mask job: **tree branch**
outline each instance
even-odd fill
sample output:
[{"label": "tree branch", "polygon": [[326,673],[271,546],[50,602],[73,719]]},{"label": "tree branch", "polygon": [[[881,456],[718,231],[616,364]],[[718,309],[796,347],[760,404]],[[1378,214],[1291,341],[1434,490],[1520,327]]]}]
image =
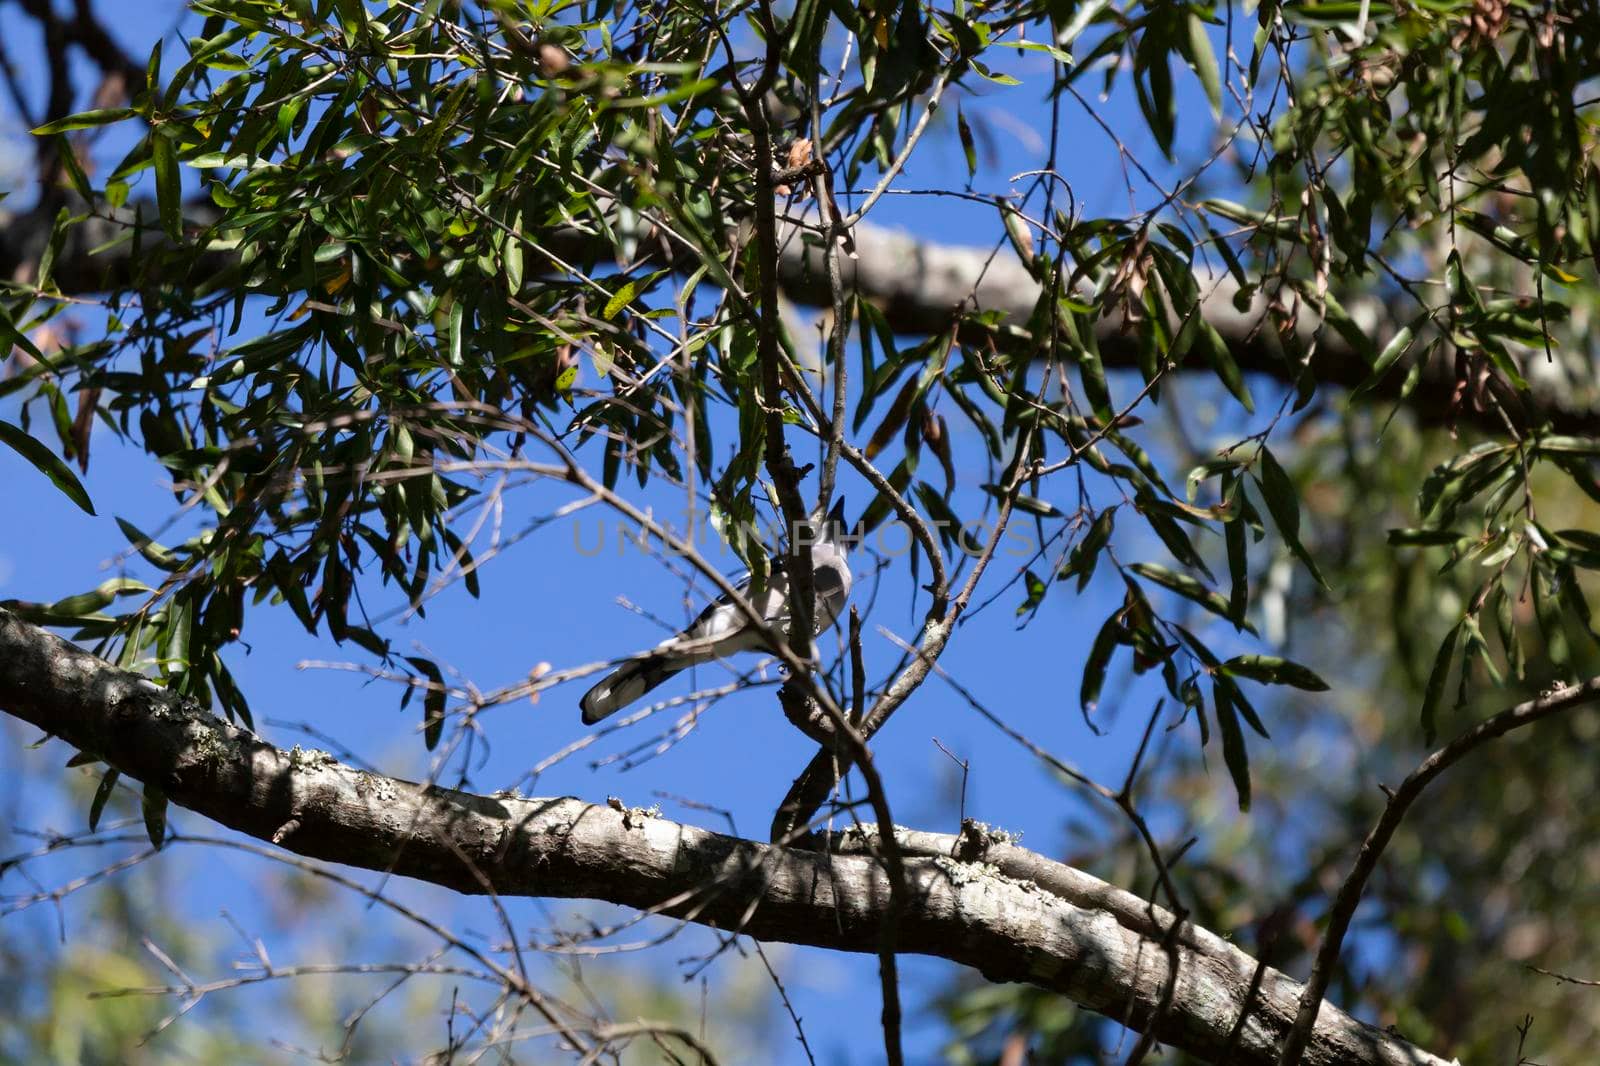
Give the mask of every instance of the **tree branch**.
[{"label": "tree branch", "polygon": [[1393,791],[1380,817],[1362,844],[1354,864],[1330,906],[1327,928],[1320,943],[1296,1018],[1281,1054],[1280,1066],[1296,1066],[1309,1058],[1306,1049],[1309,1032],[1339,960],[1345,936],[1363,896],[1365,885],[1410,807],[1434,779],[1483,744],[1540,719],[1600,700],[1600,678],[1593,678],[1580,685],[1558,685],[1537,698],[1513,706],[1477,723],[1428,757]]},{"label": "tree branch", "polygon": [[[161,788],[172,801],[262,841],[293,820],[299,824],[283,843],[299,855],[420,879],[464,893],[598,899],[768,940],[859,952],[873,952],[891,899],[888,879],[874,858],[775,847],[574,799],[474,795],[358,771],[321,752],[280,749],[187,703],[141,676],[121,670],[0,609],[0,707],[135,778]],[[1033,983],[1142,1030],[1154,1019],[1156,1038],[1208,1060],[1220,1056],[1251,992],[1255,963],[1211,934],[1191,929],[1178,943],[1179,969],[1170,1008],[1159,1010],[1169,959],[1148,929],[1161,928],[1159,911],[1141,919],[1131,896],[1047,860],[996,843],[996,865],[926,855],[927,835],[907,834],[906,906],[899,920],[899,949],[973,966],[991,980]],[[1445,1066],[1444,1061],[1325,1004],[1306,1054],[1307,1063]],[[1234,1064],[1270,1064],[1295,1012],[1301,985],[1267,969],[1233,1054]]]},{"label": "tree branch", "polygon": [[[1002,347],[1029,342],[1017,327],[1027,321],[1039,296],[1039,284],[1013,254],[930,242],[864,222],[853,229],[857,257],[840,259],[843,289],[857,291],[880,307],[894,332],[923,336],[944,331],[960,308],[1003,312],[1002,326],[963,338]],[[133,278],[132,246],[126,241],[91,259],[87,252],[114,239],[138,209],[147,221],[141,244],[146,251],[163,244],[152,203],[135,204],[68,230],[66,245],[56,257],[53,275],[62,292],[80,295],[130,283]],[[1547,420],[1561,433],[1600,434],[1600,400],[1593,381],[1573,381],[1561,363],[1548,363],[1543,355],[1523,361],[1522,371],[1531,384],[1531,405],[1497,379],[1490,386],[1515,422],[1533,425]],[[1241,369],[1289,382],[1292,372],[1259,293],[1242,312],[1232,301],[1238,288],[1229,277],[1203,283],[1202,316],[1220,333]],[[1404,403],[1426,425],[1465,420],[1496,436],[1506,432],[1498,411],[1460,410],[1453,357],[1436,356]],[[779,233],[778,278],[784,293],[798,304],[825,308],[833,306],[824,243]],[[0,279],[13,277],[42,253],[53,223],[53,211],[0,214]],[[1310,369],[1318,382],[1348,389],[1363,383],[1370,372],[1365,358],[1331,327],[1321,330]],[[1112,311],[1097,322],[1097,341],[1107,368],[1137,368],[1139,337]],[[541,244],[567,261],[581,260],[608,246],[602,238],[571,229],[539,236]],[[1381,340],[1395,329],[1384,305],[1371,299],[1347,301],[1347,310],[1358,323]],[[214,286],[228,284],[225,270],[238,262],[229,252],[218,252],[195,268]],[[1371,394],[1378,399],[1399,402],[1403,374],[1395,373]],[[1306,343],[1322,324],[1314,311],[1303,307],[1296,328]],[[203,227],[215,214],[208,201],[186,207],[189,222]],[[659,259],[666,241],[639,236],[640,253]],[[1196,356],[1181,368],[1211,372],[1207,361]],[[692,249],[675,250],[686,261]]]}]

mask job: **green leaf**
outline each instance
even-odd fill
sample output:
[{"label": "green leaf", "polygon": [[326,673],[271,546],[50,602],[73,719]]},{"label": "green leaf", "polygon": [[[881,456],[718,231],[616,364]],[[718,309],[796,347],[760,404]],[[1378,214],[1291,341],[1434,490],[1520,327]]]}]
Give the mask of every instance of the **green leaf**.
[{"label": "green leaf", "polygon": [[1013,76],[1002,72],[998,73],[989,70],[986,65],[972,58],[969,62],[974,71],[987,80],[1003,86],[1014,86],[1022,83]]},{"label": "green leaf", "polygon": [[1228,769],[1237,793],[1239,810],[1248,811],[1251,804],[1251,790],[1247,752],[1243,735],[1230,694],[1224,686],[1213,683],[1213,694],[1217,719],[1222,739],[1224,761]]},{"label": "green leaf", "polygon": [[111,604],[119,596],[149,593],[154,591],[142,582],[127,578],[112,578],[90,591],[66,597],[47,605],[25,604],[18,601],[8,601],[11,608],[40,624],[57,624],[74,621],[95,614]]},{"label": "green leaf", "polygon": [[[1230,347],[1215,327],[1198,318],[1196,339],[1209,364],[1228,390],[1248,412],[1254,412],[1254,403],[1242,373],[1235,360]],[[1197,315],[1201,312],[1196,309],[1193,313]]]},{"label": "green leaf", "polygon": [[1196,579],[1173,571],[1157,563],[1133,563],[1130,569],[1141,576],[1201,606],[1211,612],[1250,632],[1255,633],[1253,625],[1235,618],[1228,600]]},{"label": "green leaf", "polygon": [[1171,159],[1176,120],[1176,101],[1169,61],[1170,41],[1159,37],[1153,31],[1156,27],[1151,23],[1134,50],[1132,71],[1136,97],[1150,132],[1164,155]]},{"label": "green leaf", "polygon": [[1211,578],[1212,574],[1192,544],[1179,521],[1180,516],[1185,523],[1196,524],[1190,514],[1163,500],[1157,498],[1145,488],[1141,488],[1135,500],[1135,507],[1177,560]]},{"label": "green leaf", "polygon": [[[213,152],[196,155],[183,161],[187,166],[198,169],[263,170],[270,169],[279,165],[270,161],[246,155],[231,155]],[[218,199],[220,186],[213,185],[212,190],[213,199]],[[227,199],[232,195],[224,189],[220,194],[221,198]],[[237,204],[219,204],[219,206],[237,206]]]},{"label": "green leaf", "polygon": [[635,298],[637,290],[637,279],[629,279],[606,303],[602,312],[602,317],[608,321],[612,319]]},{"label": "green leaf", "polygon": [[1024,575],[1027,598],[1016,610],[1016,615],[1021,616],[1033,612],[1040,606],[1047,590],[1048,585],[1029,568]]},{"label": "green leaf", "polygon": [[58,139],[58,157],[67,172],[68,178],[75,191],[87,202],[94,202],[94,190],[69,140],[63,136]]},{"label": "green leaf", "polygon": [[1262,475],[1256,481],[1280,535],[1290,549],[1323,588],[1330,587],[1299,538],[1300,516],[1298,495],[1291,478],[1264,444],[1259,452],[1262,462]]},{"label": "green leaf", "polygon": [[1518,681],[1526,680],[1526,661],[1517,627],[1514,620],[1512,598],[1497,580],[1492,599],[1498,635],[1506,655],[1508,666]]},{"label": "green leaf", "polygon": [[1249,584],[1246,536],[1246,523],[1242,516],[1226,523],[1224,527],[1225,542],[1230,576],[1230,589],[1228,601],[1228,617],[1240,625],[1244,624],[1249,598]]},{"label": "green leaf", "polygon": [[89,497],[81,482],[66,463],[35,438],[17,427],[0,419],[0,442],[8,446],[19,454],[53,482],[57,488],[85,512],[92,516],[96,513]]},{"label": "green leaf", "polygon": [[1101,356],[1091,339],[1078,347],[1078,365],[1085,396],[1095,414],[1105,423],[1110,424],[1115,416],[1109,385]]},{"label": "green leaf", "polygon": [[1456,544],[1462,538],[1461,534],[1448,530],[1439,530],[1423,528],[1398,528],[1388,530],[1387,539],[1390,546],[1447,546]]},{"label": "green leaf", "polygon": [[999,197],[997,204],[1005,233],[1019,259],[1025,264],[1031,267],[1034,263],[1033,240],[1027,223],[1021,213],[1005,199]]},{"label": "green leaf", "polygon": [[1466,273],[1463,261],[1458,249],[1452,248],[1447,257],[1446,270],[1446,278],[1452,301],[1458,313],[1473,309],[1481,309],[1481,301],[1476,287]]},{"label": "green leaf", "polygon": [[1021,50],[1043,52],[1062,64],[1069,67],[1075,65],[1075,60],[1069,52],[1062,48],[1043,41],[1018,40],[1014,42],[1007,41],[1008,46],[1013,46]]},{"label": "green leaf", "polygon": [[1565,666],[1570,662],[1572,651],[1561,606],[1560,572],[1552,572],[1543,566],[1536,566],[1531,586],[1535,615],[1545,642],[1545,653],[1550,660],[1558,665]]},{"label": "green leaf", "polygon": [[699,95],[717,87],[721,84],[721,79],[714,77],[707,77],[688,81],[671,90],[649,97],[632,97],[608,101],[603,105],[605,109],[644,108],[655,109]]},{"label": "green leaf", "polygon": [[957,124],[959,140],[962,146],[969,173],[969,179],[975,176],[978,163],[975,141],[972,132],[958,103],[957,112]]},{"label": "green leaf", "polygon": [[784,31],[787,63],[803,78],[814,78],[818,72],[817,62],[822,40],[830,22],[827,5],[818,0],[798,0],[793,7],[793,12]]},{"label": "green leaf", "polygon": [[348,624],[345,628],[345,636],[353,641],[364,649],[381,658],[386,658],[389,653],[388,643],[367,627]]},{"label": "green leaf", "polygon": [[[858,521],[858,532],[862,534],[872,533],[892,511],[893,503],[886,493],[879,492],[874,498]],[[913,456],[906,456],[891,472],[887,479],[889,486],[902,495],[909,484],[917,465]]]},{"label": "green leaf", "polygon": [[160,101],[159,89],[160,85],[160,71],[162,48],[163,42],[158,39],[147,62],[146,77],[146,85],[159,105]]},{"label": "green leaf", "polygon": [[150,136],[155,174],[158,208],[163,228],[171,240],[178,241],[182,240],[182,215],[181,182],[175,143],[158,131],[152,131]]},{"label": "green leaf", "polygon": [[1400,330],[1385,346],[1374,363],[1370,374],[1351,394],[1351,400],[1359,398],[1372,390],[1380,383],[1395,364],[1409,350],[1414,334],[1413,327],[1408,325]]},{"label": "green leaf", "polygon": [[521,228],[521,212],[513,216],[510,225],[511,233],[506,235],[503,256],[503,260],[510,292],[514,294],[519,293],[523,286],[524,256],[521,237],[517,236]]},{"label": "green leaf", "polygon": [[105,807],[115,788],[120,772],[114,768],[108,768],[100,781],[92,800],[88,818],[88,824],[91,832],[96,831]]},{"label": "green leaf", "polygon": [[1076,5],[1071,18],[1056,35],[1056,42],[1062,49],[1071,44],[1090,24],[1098,16],[1109,6],[1109,0],[1089,0],[1089,2]]},{"label": "green leaf", "polygon": [[65,242],[67,230],[72,221],[71,213],[68,208],[62,207],[55,217],[49,237],[43,254],[40,258],[37,270],[36,285],[41,291],[56,291],[52,281],[55,261]]},{"label": "green leaf", "polygon": [[448,316],[449,328],[449,360],[452,366],[459,367],[463,365],[466,339],[465,332],[467,321],[465,305],[458,296],[452,300]]},{"label": "green leaf", "polygon": [[1299,224],[1292,215],[1271,215],[1228,200],[1208,199],[1199,204],[1202,209],[1241,225],[1260,228],[1269,234],[1292,240],[1297,237]]},{"label": "green leaf", "polygon": [[1254,654],[1238,656],[1223,663],[1223,669],[1234,675],[1267,684],[1287,685],[1308,691],[1328,691],[1330,686],[1314,672],[1302,665],[1281,657]]},{"label": "green leaf", "polygon": [[1457,623],[1447,635],[1438,650],[1426,684],[1420,718],[1426,743],[1432,745],[1436,736],[1436,713],[1462,631],[1462,623]]},{"label": "green leaf", "polygon": [[158,787],[146,782],[143,787],[142,804],[142,815],[147,834],[152,844],[158,849],[162,847],[166,835],[168,799],[163,791]]},{"label": "green leaf", "polygon": [[106,125],[136,116],[138,112],[131,108],[108,108],[85,111],[44,124],[32,130],[33,134],[42,136]]},{"label": "green leaf", "polygon": [[1238,476],[1230,472],[1223,475],[1221,495],[1223,502],[1230,510],[1231,514],[1224,524],[1224,535],[1230,582],[1228,605],[1229,617],[1241,625],[1245,621],[1249,600],[1249,570],[1246,537],[1253,513]]},{"label": "green leaf", "polygon": [[1553,435],[1539,438],[1536,445],[1540,452],[1594,456],[1600,456],[1600,438]]},{"label": "green leaf", "polygon": [[442,530],[445,541],[451,552],[459,556],[459,564],[458,571],[461,575],[466,591],[474,598],[478,598],[481,591],[477,565],[471,552],[467,549],[459,536],[446,526]]},{"label": "green leaf", "polygon": [[447,696],[441,671],[435,663],[425,658],[416,656],[405,656],[408,662],[428,679],[429,685],[424,691],[424,739],[427,750],[434,750],[442,737]]},{"label": "green leaf", "polygon": [[11,345],[21,349],[37,363],[42,364],[49,362],[33,342],[17,327],[4,303],[0,301],[0,352],[5,352]]},{"label": "green leaf", "polygon": [[131,523],[118,516],[116,522],[126,538],[145,560],[160,569],[170,572],[178,570],[182,565],[171,550],[157,543]]},{"label": "green leaf", "polygon": [[[1376,354],[1373,350],[1372,341],[1362,326],[1332,293],[1319,294],[1325,321],[1370,365],[1376,363]],[[1301,281],[1296,285],[1310,300],[1319,295],[1309,282]]]},{"label": "green leaf", "polygon": [[1086,717],[1095,710],[1103,685],[1111,657],[1121,640],[1123,628],[1119,611],[1107,618],[1095,638],[1083,671],[1080,688],[1080,706]]},{"label": "green leaf", "polygon": [[1063,580],[1076,573],[1078,579],[1077,588],[1081,593],[1095,572],[1101,552],[1109,541],[1114,525],[1115,508],[1108,507],[1101,511],[1081,541],[1074,546],[1067,562],[1058,573],[1057,580]]},{"label": "green leaf", "polygon": [[[1019,494],[1014,497],[1013,504],[1016,510],[1040,517],[1058,517],[1063,513],[1055,505],[1036,497]],[[990,483],[981,486],[984,490],[997,499],[1004,500],[1006,493],[1001,486]]]},{"label": "green leaf", "polygon": [[1271,738],[1258,714],[1248,700],[1234,678],[1221,670],[1220,664],[1216,663],[1214,656],[1208,656],[1206,660],[1209,669],[1213,671],[1213,678],[1226,689],[1233,707],[1243,716],[1247,724],[1259,735],[1265,739]]},{"label": "green leaf", "polygon": [[1220,115],[1222,96],[1219,66],[1204,21],[1192,11],[1188,17],[1188,39],[1185,54],[1205,92],[1214,114]]}]

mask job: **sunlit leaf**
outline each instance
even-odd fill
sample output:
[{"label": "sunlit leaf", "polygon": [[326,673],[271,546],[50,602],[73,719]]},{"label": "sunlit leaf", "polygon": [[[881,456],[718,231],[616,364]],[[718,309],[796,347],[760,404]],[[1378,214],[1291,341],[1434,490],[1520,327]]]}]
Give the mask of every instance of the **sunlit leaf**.
[{"label": "sunlit leaf", "polygon": [[1331,687],[1310,669],[1292,661],[1280,657],[1264,655],[1241,655],[1223,662],[1223,668],[1231,674],[1268,684],[1286,685],[1309,691],[1326,691]]},{"label": "sunlit leaf", "polygon": [[77,113],[36,127],[31,132],[36,135],[49,135],[111,124],[135,116],[139,113],[134,109],[125,107],[96,109]]}]

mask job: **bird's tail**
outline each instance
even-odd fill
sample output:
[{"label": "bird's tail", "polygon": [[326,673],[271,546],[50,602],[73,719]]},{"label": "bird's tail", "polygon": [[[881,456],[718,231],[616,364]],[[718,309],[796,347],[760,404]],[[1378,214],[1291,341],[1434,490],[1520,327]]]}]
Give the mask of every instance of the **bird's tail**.
[{"label": "bird's tail", "polygon": [[625,663],[590,689],[579,701],[584,724],[594,724],[637,700],[681,671],[689,664],[681,656],[658,652]]}]

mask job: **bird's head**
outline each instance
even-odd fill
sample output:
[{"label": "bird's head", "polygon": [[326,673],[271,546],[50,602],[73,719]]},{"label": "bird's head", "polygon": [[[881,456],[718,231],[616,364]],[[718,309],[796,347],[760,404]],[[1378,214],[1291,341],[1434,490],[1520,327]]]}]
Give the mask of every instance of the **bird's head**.
[{"label": "bird's head", "polygon": [[848,550],[854,539],[845,517],[844,500],[842,494],[835,501],[832,507],[821,520],[818,526],[817,542],[835,545],[842,551]]}]

